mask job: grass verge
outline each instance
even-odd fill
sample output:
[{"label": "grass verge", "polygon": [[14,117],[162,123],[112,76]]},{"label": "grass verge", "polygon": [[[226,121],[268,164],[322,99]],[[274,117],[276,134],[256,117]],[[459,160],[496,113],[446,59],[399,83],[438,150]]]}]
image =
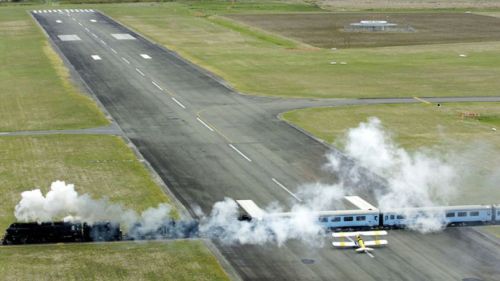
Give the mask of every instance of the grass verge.
[{"label": "grass verge", "polygon": [[143,243],[125,242],[101,244],[76,244],[21,246],[0,247],[0,274],[3,280],[137,280],[228,280],[224,272],[202,241],[169,241],[167,242],[153,242]]},{"label": "grass verge", "polygon": [[57,129],[72,129],[94,127],[109,124],[104,115],[90,98],[80,93],[76,87],[69,82],[69,75],[61,60],[48,44],[46,36],[42,32],[26,11],[30,7],[16,6],[0,8],[0,62],[2,66],[0,70],[0,131],[36,130]]}]

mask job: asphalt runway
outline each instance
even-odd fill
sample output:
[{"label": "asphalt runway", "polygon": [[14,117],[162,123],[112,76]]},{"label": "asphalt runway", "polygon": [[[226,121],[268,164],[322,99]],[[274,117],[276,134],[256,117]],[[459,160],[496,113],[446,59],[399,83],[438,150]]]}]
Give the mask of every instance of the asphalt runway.
[{"label": "asphalt runway", "polygon": [[[359,103],[418,102],[412,99],[375,100],[291,100],[245,96],[234,92],[215,77],[182,59],[176,54],[146,40],[102,14],[91,10],[50,10],[56,12],[38,11],[33,14],[65,59],[75,70],[91,92],[95,95],[122,130],[190,212],[198,208],[208,213],[214,203],[228,197],[236,199],[252,199],[261,207],[277,201],[286,208],[297,202],[293,195],[301,184],[319,181],[332,183],[336,178],[322,169],[327,154],[333,149],[317,141],[277,118],[277,114],[286,110],[311,106],[341,105]],[[440,234],[425,235],[403,231],[390,231],[389,246],[375,251],[375,259],[349,251],[335,250],[328,246],[329,238],[317,237],[325,242],[323,247],[312,247],[297,241],[291,241],[280,247],[272,245],[258,246],[228,246],[218,244],[218,248],[242,279],[251,280],[462,280],[469,278],[480,280],[500,280],[500,247],[498,241],[490,238],[471,228],[448,229]],[[474,98],[474,100],[496,101],[500,98]],[[370,201],[370,196],[360,191],[360,195]],[[379,188],[376,183],[363,188]]]}]

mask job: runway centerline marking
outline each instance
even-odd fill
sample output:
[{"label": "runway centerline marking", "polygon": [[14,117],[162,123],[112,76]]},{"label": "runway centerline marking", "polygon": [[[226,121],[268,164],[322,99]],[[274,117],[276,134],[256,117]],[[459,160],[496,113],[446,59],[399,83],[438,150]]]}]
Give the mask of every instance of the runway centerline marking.
[{"label": "runway centerline marking", "polygon": [[140,69],[136,68],[136,71],[141,75],[144,77],[145,75]]},{"label": "runway centerline marking", "polygon": [[101,39],[100,41],[103,45],[107,45],[106,42]]},{"label": "runway centerline marking", "polygon": [[77,23],[81,26],[83,25],[81,23]]},{"label": "runway centerline marking", "polygon": [[252,160],[244,154],[233,145],[232,144],[228,144],[230,148],[231,147],[234,150],[244,158],[248,161],[251,162],[252,162]]},{"label": "runway centerline marking", "polygon": [[128,64],[130,64],[130,63],[126,58],[122,57],[121,58],[122,60]]},{"label": "runway centerline marking", "polygon": [[197,116],[197,120],[202,124],[208,129],[213,132],[215,131],[211,128],[211,127],[198,117]]},{"label": "runway centerline marking", "polygon": [[277,185],[288,193],[298,201],[301,202],[303,201],[292,192],[277,180],[274,178],[272,178],[272,181]]},{"label": "runway centerline marking", "polygon": [[163,91],[163,88],[160,86],[154,81],[152,81],[152,84],[156,86],[156,87],[162,91]]},{"label": "runway centerline marking", "polygon": [[414,99],[423,103],[427,104],[431,104],[432,103],[426,100],[415,96],[414,98],[413,96]]},{"label": "runway centerline marking", "polygon": [[114,53],[117,54],[117,51],[112,48],[109,49]]},{"label": "runway centerline marking", "polygon": [[92,33],[91,33],[93,37],[98,38],[98,36],[96,34]]},{"label": "runway centerline marking", "polygon": [[91,57],[95,60],[101,60],[101,57],[98,55],[91,55]]},{"label": "runway centerline marking", "polygon": [[91,31],[87,28],[84,29],[88,32],[89,32]]},{"label": "runway centerline marking", "polygon": [[56,23],[62,23],[62,21],[60,20],[56,20]]},{"label": "runway centerline marking", "polygon": [[178,105],[184,109],[186,108],[183,104],[176,99],[177,98],[172,97],[172,100],[178,104]]}]

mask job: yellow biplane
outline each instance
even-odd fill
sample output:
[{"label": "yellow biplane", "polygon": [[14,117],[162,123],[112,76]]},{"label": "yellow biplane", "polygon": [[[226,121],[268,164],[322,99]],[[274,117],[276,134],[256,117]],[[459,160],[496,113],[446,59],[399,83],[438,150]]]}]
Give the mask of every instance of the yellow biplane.
[{"label": "yellow biplane", "polygon": [[[332,242],[332,245],[337,248],[356,248],[355,252],[361,253],[365,253],[369,255],[372,259],[374,256],[370,253],[374,249],[369,247],[388,245],[388,240],[380,240],[376,237],[375,240],[366,241],[361,237],[363,236],[383,236],[387,235],[387,231],[360,231],[358,232],[344,232],[332,233],[333,238],[346,238],[350,241],[336,241]],[[351,238],[354,237],[355,239]]]}]

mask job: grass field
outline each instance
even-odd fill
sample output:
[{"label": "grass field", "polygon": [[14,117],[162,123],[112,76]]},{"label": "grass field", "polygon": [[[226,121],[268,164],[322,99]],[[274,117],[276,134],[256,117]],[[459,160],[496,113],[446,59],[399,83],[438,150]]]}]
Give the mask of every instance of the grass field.
[{"label": "grass field", "polygon": [[0,7],[0,62],[2,66],[0,70],[0,83],[1,87],[0,96],[0,131],[59,129],[72,129],[99,126],[108,124],[108,122],[92,100],[78,91],[68,80],[68,74],[61,61],[48,44],[45,36],[26,11],[27,7]]},{"label": "grass field", "polygon": [[479,1],[471,0],[395,0],[358,0],[354,1],[350,0],[314,0],[314,3],[326,9],[337,10],[386,10],[395,9],[399,10],[404,9],[482,9],[500,8],[500,3],[496,0],[483,0]]},{"label": "grass field", "polygon": [[[500,41],[500,19],[488,16],[460,13],[316,13],[304,13],[302,14],[288,14],[264,15],[260,14],[250,15],[241,14],[235,15],[229,15],[230,18],[270,31],[322,48],[341,48],[364,47],[397,46],[423,44],[492,41]],[[344,27],[362,20],[385,20],[391,23],[395,23],[402,27],[409,26],[415,29],[415,32],[345,32]]]},{"label": "grass field", "polygon": [[175,281],[180,280],[229,280],[220,266],[202,241],[171,241],[167,242],[154,242],[142,243],[126,242],[99,244],[78,244],[23,246],[0,247],[0,275],[2,280],[35,280],[39,281],[48,280],[167,280]]},{"label": "grass field", "polygon": [[[238,90],[245,93],[258,95],[288,97],[348,98],[373,97],[452,96],[486,96],[497,95],[500,87],[500,68],[497,67],[500,62],[500,42],[464,43],[375,48],[342,49],[334,51],[311,47],[268,33],[240,23],[210,15],[223,14],[237,10],[239,14],[244,12],[242,8],[222,9],[211,10],[211,5],[198,4],[192,6],[176,3],[159,4],[123,5],[106,5],[97,7],[114,18],[168,47],[179,52],[183,56],[221,76]],[[275,6],[274,13],[281,13],[279,6]],[[248,13],[256,13],[255,9],[249,8]],[[465,59],[459,54],[467,54]],[[332,65],[332,60],[338,64]],[[346,62],[345,66],[339,63]]]}]

